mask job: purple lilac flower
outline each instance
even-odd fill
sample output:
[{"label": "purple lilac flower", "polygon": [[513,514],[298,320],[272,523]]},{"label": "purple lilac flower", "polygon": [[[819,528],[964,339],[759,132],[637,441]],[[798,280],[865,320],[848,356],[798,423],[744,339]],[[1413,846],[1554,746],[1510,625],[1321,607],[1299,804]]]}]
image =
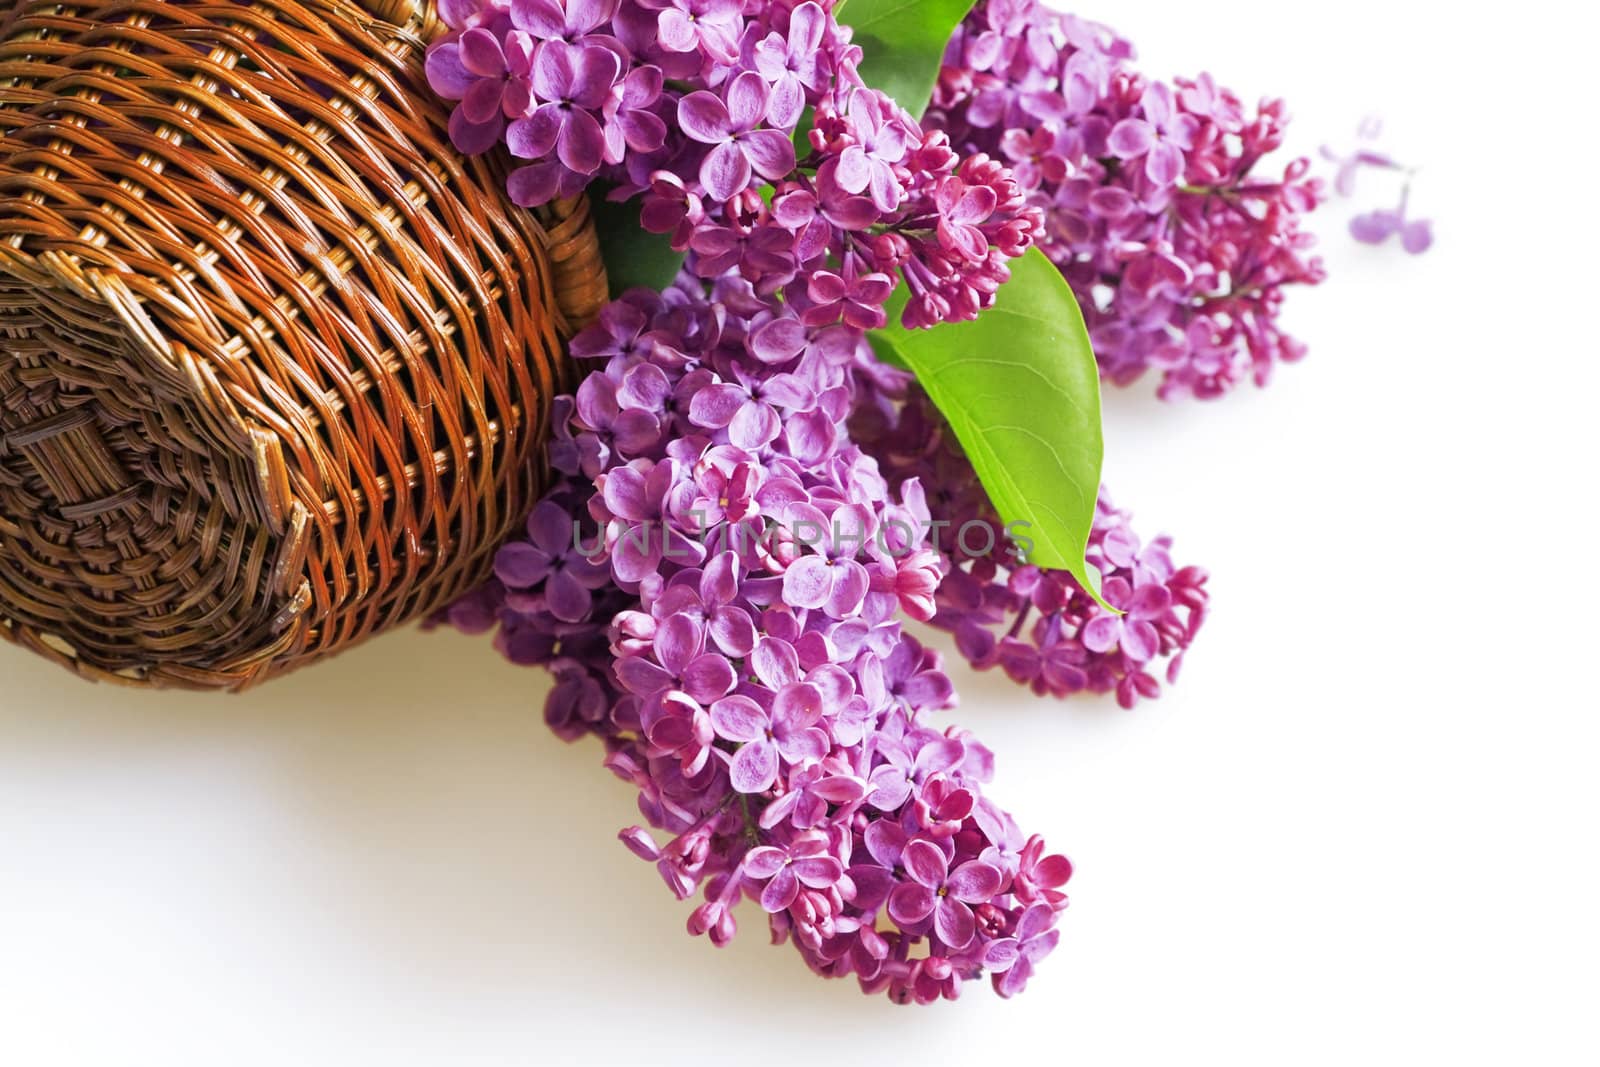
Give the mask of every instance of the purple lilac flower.
[{"label": "purple lilac flower", "polygon": [[578,174],[592,174],[599,168],[605,155],[606,139],[596,112],[606,104],[621,71],[616,53],[598,46],[572,46],[558,40],[542,43],[533,67],[533,89],[541,102],[529,117],[515,121],[507,131],[507,143],[513,155],[525,159],[537,159],[554,153],[564,166]]},{"label": "purple lilac flower", "polygon": [[730,368],[730,381],[712,384],[696,393],[689,409],[689,419],[695,426],[710,430],[727,429],[730,444],[742,449],[759,450],[780,436],[783,422],[780,412],[802,412],[815,404],[814,393],[802,380],[791,374],[762,375],[755,367],[749,369],[736,365]]},{"label": "purple lilac flower", "polygon": [[759,794],[768,791],[776,781],[781,760],[803,768],[826,755],[831,745],[827,733],[818,727],[823,713],[821,692],[804,682],[791,682],[775,693],[769,710],[748,697],[736,696],[719,701],[712,709],[711,719],[718,736],[739,746],[729,761],[729,783],[738,793]]},{"label": "purple lilac flower", "polygon": [[992,972],[1002,973],[995,986],[1002,996],[1010,996],[1021,990],[1032,973],[1034,964],[1052,951],[1059,942],[1059,932],[1055,927],[1057,913],[1046,904],[1031,906],[1017,922],[1013,935],[990,943],[984,958],[984,965]]},{"label": "purple lilac flower", "polygon": [[1408,195],[1403,194],[1400,206],[1394,210],[1377,210],[1354,217],[1350,223],[1350,232],[1355,239],[1365,244],[1380,245],[1396,234],[1400,236],[1401,245],[1408,254],[1420,254],[1430,248],[1433,242],[1432,221],[1427,219],[1413,220],[1407,218],[1406,211]]},{"label": "purple lilac flower", "polygon": [[663,75],[658,67],[638,67],[631,70],[611,88],[611,96],[603,106],[604,122],[603,132],[605,143],[604,162],[610,164],[623,163],[629,150],[642,154],[649,154],[661,148],[665,142],[668,130],[662,118],[651,110],[660,98],[663,86]]},{"label": "purple lilac flower", "polygon": [[862,504],[844,505],[827,514],[813,504],[797,502],[785,509],[782,521],[788,531],[814,530],[818,538],[809,548],[789,562],[784,571],[782,589],[785,602],[796,607],[822,610],[830,617],[843,620],[855,614],[861,606],[870,588],[870,576],[865,566],[855,558],[876,532],[875,516]]},{"label": "purple lilac flower", "polygon": [[819,92],[823,85],[820,48],[828,20],[820,5],[808,1],[797,6],[790,16],[787,34],[774,30],[753,46],[754,67],[773,88],[766,117],[774,126],[793,128],[801,117],[808,93]]},{"label": "purple lilac flower", "polygon": [[495,562],[495,574],[508,589],[519,590],[542,585],[547,609],[560,621],[572,623],[586,619],[593,605],[593,591],[605,585],[609,578],[608,569],[591,561],[574,542],[572,517],[552,501],[543,501],[531,512],[527,522],[528,541],[511,541],[498,551]]},{"label": "purple lilac flower", "polygon": [[1160,637],[1156,624],[1164,618],[1171,606],[1171,594],[1163,584],[1148,582],[1136,591],[1126,578],[1116,576],[1105,580],[1102,589],[1102,596],[1111,607],[1122,613],[1118,615],[1103,611],[1090,620],[1083,628],[1080,638],[1085,648],[1092,652],[1104,654],[1121,650],[1132,662],[1143,664],[1154,657],[1160,648]]},{"label": "purple lilac flower", "polygon": [[895,167],[904,161],[909,148],[907,135],[900,125],[887,119],[872,94],[858,93],[851,98],[846,120],[852,142],[841,152],[832,176],[842,190],[854,194],[869,194],[879,211],[890,212],[898,207],[902,194]]},{"label": "purple lilac flower", "polygon": [[879,272],[862,274],[858,259],[851,257],[846,260],[843,275],[820,269],[809,281],[807,292],[811,305],[803,314],[803,323],[812,326],[827,326],[842,320],[850,326],[860,329],[880,329],[886,322],[884,305],[894,288],[894,281],[889,275]]},{"label": "purple lilac flower", "polygon": [[1182,176],[1185,165],[1184,152],[1193,148],[1199,122],[1195,117],[1176,111],[1172,90],[1165,83],[1152,83],[1146,87],[1140,99],[1141,117],[1124,118],[1111,129],[1106,142],[1116,157],[1125,161],[1143,160],[1145,176],[1158,186],[1172,186]]},{"label": "purple lilac flower", "polygon": [[906,843],[900,861],[909,877],[892,891],[887,902],[890,917],[903,926],[914,926],[931,916],[939,938],[951,947],[962,948],[970,943],[976,932],[976,922],[970,905],[986,903],[1001,887],[1004,874],[996,867],[981,860],[970,860],[951,871],[946,853],[931,841],[919,838]]},{"label": "purple lilac flower", "polygon": [[759,73],[747,70],[731,80],[723,97],[703,89],[685,97],[679,102],[678,117],[683,131],[692,139],[713,147],[700,166],[699,178],[708,193],[717,200],[728,200],[749,187],[754,173],[772,181],[786,176],[796,165],[793,141],[779,129],[761,128],[768,110],[770,87]]},{"label": "purple lilac flower", "polygon": [[766,883],[760,895],[761,906],[769,913],[782,913],[791,907],[803,887],[826,889],[837,884],[843,873],[843,866],[837,858],[829,854],[827,836],[820,834],[802,834],[789,846],[760,846],[747,853],[742,872],[747,879]]},{"label": "purple lilac flower", "polygon": [[[727,658],[706,646],[706,632],[703,622],[689,615],[675,615],[666,619],[656,630],[651,646],[652,655],[631,657],[618,666],[618,681],[627,689],[643,699],[656,698],[671,690],[683,693],[703,705],[711,705],[734,690],[737,680],[733,667]],[[713,707],[712,723],[717,720]]]},{"label": "purple lilac flower", "polygon": [[604,26],[616,14],[619,0],[511,0],[510,15],[513,24],[543,40],[578,44]]},{"label": "purple lilac flower", "polygon": [[475,154],[488,150],[500,139],[508,121],[526,113],[532,102],[531,76],[535,41],[527,34],[516,30],[499,35],[478,25],[464,31],[457,39],[429,51],[425,71],[433,90],[445,99],[460,101],[450,118],[449,132],[455,146],[464,153]]},{"label": "purple lilac flower", "polygon": [[737,0],[642,0],[640,7],[660,10],[656,24],[661,46],[670,51],[680,53],[704,52],[714,56],[731,58],[739,36],[740,12]]}]

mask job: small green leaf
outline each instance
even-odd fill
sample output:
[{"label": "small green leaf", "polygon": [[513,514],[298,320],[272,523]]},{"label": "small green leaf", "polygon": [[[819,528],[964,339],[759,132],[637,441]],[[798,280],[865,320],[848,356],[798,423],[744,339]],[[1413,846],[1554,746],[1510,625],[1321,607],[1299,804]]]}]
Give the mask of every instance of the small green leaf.
[{"label": "small green leaf", "polygon": [[853,40],[866,53],[859,72],[867,84],[889,95],[914,117],[920,118],[930,102],[947,46],[956,28],[973,7],[976,0],[845,0],[838,9],[838,18],[854,30]]},{"label": "small green leaf", "polygon": [[970,322],[943,325],[927,330],[907,330],[898,321],[908,295],[903,284],[889,302],[890,324],[871,335],[876,352],[891,351],[913,374],[954,431],[1003,523],[1027,523],[1020,531],[1034,543],[1028,562],[1069,572],[1099,600],[1098,579],[1084,559],[1095,512],[1102,457],[1099,375],[1085,325],[1072,292],[1056,267],[1036,248],[1010,263],[1011,279],[998,290],[995,305]]},{"label": "small green leaf", "polygon": [[639,199],[621,203],[606,200],[604,191],[597,187],[590,197],[591,209],[613,299],[634,286],[662,290],[670,286],[682,266],[685,256],[671,247],[669,236],[655,234],[643,229],[640,220],[641,205]]},{"label": "small green leaf", "polygon": [[808,105],[804,109],[797,123],[792,136],[792,141],[795,146],[797,159],[802,161],[814,151],[810,141],[810,134],[814,126],[814,108]]},{"label": "small green leaf", "polygon": [[[868,332],[868,340],[878,360],[903,371],[912,370],[901,357],[888,336],[887,329]],[[898,317],[906,302],[906,287],[902,284],[892,295],[886,306],[891,324],[897,322]]]}]

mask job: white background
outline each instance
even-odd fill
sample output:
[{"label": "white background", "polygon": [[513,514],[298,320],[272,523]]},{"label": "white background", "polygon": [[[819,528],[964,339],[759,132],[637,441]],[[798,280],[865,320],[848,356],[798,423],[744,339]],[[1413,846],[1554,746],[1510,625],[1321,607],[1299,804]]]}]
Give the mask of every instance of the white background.
[{"label": "white background", "polygon": [[[0,649],[0,1056],[5,1064],[290,1064],[739,1063],[1041,1062],[1094,1064],[1595,1063],[1597,997],[1594,558],[1596,293],[1594,25],[1572,5],[1251,2],[1117,4],[1082,12],[1117,22],[1155,75],[1210,69],[1247,96],[1288,96],[1301,148],[1346,138],[1368,111],[1388,117],[1391,149],[1423,165],[1413,205],[1438,220],[1438,246],[1421,259],[1356,247],[1341,230],[1352,207],[1337,203],[1320,218],[1332,280],[1291,300],[1291,323],[1314,351],[1268,390],[1209,405],[1163,406],[1140,394],[1107,398],[1108,483],[1145,531],[1173,532],[1179,558],[1212,568],[1216,611],[1174,691],[1129,715],[1109,704],[1036,702],[996,678],[956,674],[966,700],[955,718],[978,729],[1001,757],[997,795],[1079,864],[1061,947],[1024,996],[1007,1004],[976,986],[957,1004],[906,1010],[811,976],[747,908],[736,946],[720,952],[682,932],[687,910],[612,835],[635,818],[630,791],[600,768],[596,745],[563,746],[539,722],[543,675],[501,663],[483,639],[402,633],[238,699],[146,694],[85,685],[10,648]],[[1393,189],[1368,180],[1361,204],[1378,207]]]}]

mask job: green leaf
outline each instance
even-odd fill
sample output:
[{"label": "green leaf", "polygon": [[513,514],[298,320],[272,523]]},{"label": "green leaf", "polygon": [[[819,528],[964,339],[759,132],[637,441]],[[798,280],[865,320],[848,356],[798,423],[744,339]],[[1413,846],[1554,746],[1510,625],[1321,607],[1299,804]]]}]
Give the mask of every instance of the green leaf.
[{"label": "green leaf", "polygon": [[1099,375],[1087,332],[1073,293],[1055,266],[1036,247],[1009,264],[1012,278],[999,289],[995,304],[974,321],[909,331],[898,323],[908,295],[903,284],[889,302],[890,325],[871,334],[875,351],[891,353],[911,370],[957,436],[1003,523],[1027,523],[1017,529],[1034,543],[1028,562],[1069,572],[1099,600],[1098,579],[1084,559],[1095,511],[1102,457]]},{"label": "green leaf", "polygon": [[643,229],[640,220],[641,203],[639,197],[623,204],[606,200],[604,191],[596,187],[590,196],[591,209],[613,299],[635,286],[663,290],[672,283],[684,262],[685,254],[672,249],[669,236],[655,234]]},{"label": "green leaf", "polygon": [[814,108],[808,105],[804,109],[797,122],[796,127],[792,135],[792,141],[795,146],[797,160],[803,160],[814,151],[809,139],[810,133],[814,126]]},{"label": "green leaf", "polygon": [[[911,370],[894,346],[888,335],[888,329],[896,328],[892,326],[883,330],[869,331],[868,340],[878,360],[904,371]],[[895,323],[906,302],[906,291],[903,283],[892,295],[886,306],[891,324]]]},{"label": "green leaf", "polygon": [[914,117],[920,118],[930,101],[947,45],[956,28],[972,8],[976,0],[845,0],[838,9],[838,19],[854,28],[853,40],[866,54],[859,71],[867,84],[887,94]]}]

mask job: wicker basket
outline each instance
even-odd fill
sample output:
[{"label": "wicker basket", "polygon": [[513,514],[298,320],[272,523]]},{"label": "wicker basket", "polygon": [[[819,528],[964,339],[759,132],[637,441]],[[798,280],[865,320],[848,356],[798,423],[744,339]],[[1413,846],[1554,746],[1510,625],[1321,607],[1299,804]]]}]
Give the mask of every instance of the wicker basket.
[{"label": "wicker basket", "polygon": [[604,302],[605,279],[583,201],[533,213],[509,204],[495,166],[455,155],[421,71],[421,44],[434,29],[432,11],[397,2],[131,0],[103,3],[22,0],[0,18],[0,633],[91,678],[185,688],[237,688],[261,681],[433,609],[485,578],[495,547],[523,517],[536,492],[551,397],[568,384],[561,341]]}]

